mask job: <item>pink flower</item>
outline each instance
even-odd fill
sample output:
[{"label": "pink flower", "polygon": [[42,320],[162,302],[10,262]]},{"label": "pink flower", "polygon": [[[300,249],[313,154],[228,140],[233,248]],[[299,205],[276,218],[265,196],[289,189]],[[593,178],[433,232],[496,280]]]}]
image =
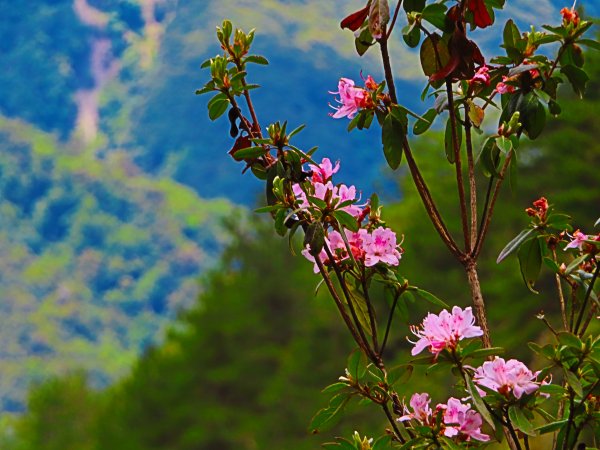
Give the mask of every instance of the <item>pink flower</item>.
[{"label": "pink flower", "polygon": [[411,326],[411,332],[420,339],[416,342],[411,354],[414,356],[422,352],[425,348],[429,348],[430,352],[437,356],[440,352],[446,348],[455,348],[458,341],[467,338],[481,336],[483,333],[480,327],[474,325],[475,321],[471,307],[468,307],[463,310],[458,306],[454,306],[451,313],[444,309],[439,315],[428,313],[420,327]]},{"label": "pink flower", "polygon": [[502,78],[502,82],[499,82],[496,86],[496,91],[501,94],[507,94],[514,93],[516,89],[513,85],[508,84],[504,83],[508,80],[508,77],[504,76]]},{"label": "pink flower", "polygon": [[581,251],[583,245],[588,238],[588,236],[580,231],[581,230],[576,230],[573,234],[571,242],[565,246],[564,250],[570,249],[573,248],[577,248]]},{"label": "pink flower", "polygon": [[487,86],[491,85],[490,84],[489,66],[483,65],[478,70],[471,80],[471,83],[475,83],[475,82],[479,83],[484,84]]},{"label": "pink flower", "polygon": [[460,400],[450,397],[446,405],[440,404],[436,407],[444,410],[443,421],[447,425],[444,431],[444,435],[448,437],[453,437],[461,434],[467,437],[467,441],[472,438],[482,441],[489,441],[490,437],[481,432],[482,420],[480,414],[470,408],[470,404],[462,404]]},{"label": "pink flower", "polygon": [[334,167],[329,158],[323,158],[321,164],[317,165],[308,164],[313,173],[312,177],[312,181],[315,182],[325,183],[330,180],[333,174],[337,173],[340,167],[339,160]]},{"label": "pink flower", "polygon": [[[522,362],[515,359],[511,359],[506,361],[502,358],[497,357],[492,361],[485,361],[475,372],[473,381],[481,386],[486,387],[508,397],[511,391],[515,398],[519,399],[524,394],[530,394],[536,391],[539,387],[539,383],[535,381],[539,372],[532,373]],[[485,397],[485,391],[478,389],[481,395]]]},{"label": "pink flower", "polygon": [[401,254],[398,250],[396,235],[392,230],[380,227],[368,234],[364,234],[362,247],[365,253],[365,266],[370,267],[380,262],[395,266],[399,264],[399,259],[401,258]]},{"label": "pink flower", "polygon": [[[325,240],[325,245],[327,245],[336,262],[340,262],[349,258],[348,250],[344,241],[340,233],[334,230],[328,233],[328,236]],[[362,234],[359,232],[367,230],[360,230],[356,233],[348,230],[344,230],[349,245],[353,255],[356,260],[364,260],[364,252],[362,249]],[[314,264],[313,273],[318,273],[319,269],[316,263],[314,256],[309,253],[310,247],[308,244],[307,247],[300,252],[305,258]],[[325,266],[331,263],[324,248],[322,249],[318,256]]]},{"label": "pink flower", "polygon": [[364,108],[367,104],[367,99],[370,97],[365,89],[356,87],[353,80],[346,78],[341,78],[338,85],[338,92],[329,92],[340,96],[336,101],[342,105],[339,107],[331,107],[337,111],[331,115],[334,118],[338,118],[347,117],[351,119],[358,113],[359,108]]},{"label": "pink flower", "polygon": [[404,409],[406,414],[396,420],[401,421],[405,421],[413,419],[417,420],[422,424],[430,424],[431,421],[432,411],[429,405],[430,403],[430,398],[428,393],[416,393],[411,396],[410,405],[413,411],[412,414],[405,404]]}]

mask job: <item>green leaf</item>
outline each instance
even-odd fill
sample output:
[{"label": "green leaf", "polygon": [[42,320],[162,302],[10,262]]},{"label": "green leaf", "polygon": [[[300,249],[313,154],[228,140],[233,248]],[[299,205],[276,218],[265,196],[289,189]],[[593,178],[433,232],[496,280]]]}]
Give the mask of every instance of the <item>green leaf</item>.
[{"label": "green leaf", "polygon": [[275,218],[275,230],[279,236],[285,236],[287,232],[287,228],[285,224],[285,219],[287,216],[287,212],[285,208],[282,208],[277,211]]},{"label": "green leaf", "polygon": [[250,147],[238,150],[235,153],[236,158],[243,159],[251,159],[256,158],[265,154],[266,150],[262,147]]},{"label": "green leaf", "polygon": [[512,253],[519,248],[522,243],[532,235],[536,230],[529,228],[522,231],[506,245],[499,255],[496,262],[499,263]]},{"label": "green leaf", "polygon": [[479,155],[478,160],[480,164],[485,176],[488,177],[494,176],[495,177],[499,177],[498,167],[500,159],[499,157],[500,151],[496,144],[496,139],[493,137],[489,137],[485,142]]},{"label": "green leaf", "polygon": [[588,75],[581,69],[573,65],[566,65],[561,68],[561,72],[566,76],[572,87],[575,93],[582,99],[584,94],[586,85],[589,80]]},{"label": "green leaf", "polygon": [[270,206],[266,206],[258,208],[253,211],[256,213],[265,213],[274,211],[279,209],[280,207],[281,209],[281,205],[268,205]]},{"label": "green leaf", "polygon": [[218,99],[212,103],[209,107],[209,116],[210,120],[215,120],[221,116],[226,112],[228,108],[230,103],[228,99]]},{"label": "green leaf", "polygon": [[319,255],[324,246],[325,242],[324,230],[321,222],[312,222],[307,228],[305,233],[304,242],[304,247],[310,246],[309,252],[313,257]]},{"label": "green leaf", "polygon": [[447,64],[450,59],[449,51],[446,43],[442,40],[438,34],[434,33],[427,37],[422,43],[420,51],[420,59],[422,70],[426,76],[430,76],[440,71]]},{"label": "green leaf", "polygon": [[509,19],[506,23],[503,32],[503,36],[504,46],[506,49],[511,48],[516,48],[516,43],[521,37],[520,33],[517,27],[512,19]]},{"label": "green leaf", "polygon": [[560,429],[565,425],[568,423],[568,419],[562,419],[557,421],[556,421],[537,427],[535,430],[539,432],[539,434],[543,434],[551,432],[554,432]]},{"label": "green leaf", "polygon": [[464,447],[456,443],[451,439],[445,436],[440,436],[439,439],[442,445],[441,444],[442,449],[455,450],[460,450],[464,449]]},{"label": "green leaf", "polygon": [[355,47],[358,54],[360,56],[364,55],[369,48],[373,45],[374,41],[370,31],[367,26],[356,39],[355,37]]},{"label": "green leaf", "polygon": [[423,9],[422,14],[422,19],[426,20],[437,28],[443,31],[447,30],[446,13],[447,7],[441,3],[433,3],[428,5]]},{"label": "green leaf", "polygon": [[583,348],[583,343],[578,337],[571,333],[566,331],[564,332],[559,332],[557,336],[558,340],[560,344],[580,350]]},{"label": "green leaf", "polygon": [[376,440],[371,448],[371,450],[387,450],[390,448],[391,442],[391,437],[389,436],[382,436]]},{"label": "green leaf", "polygon": [[347,283],[347,286],[350,293],[355,311],[359,322],[363,329],[368,335],[372,335],[371,325],[369,311],[366,299],[361,291],[359,287],[355,286],[351,283]]},{"label": "green leaf", "polygon": [[288,135],[288,139],[290,139],[295,135],[302,131],[306,126],[307,125],[303,124],[301,125],[295,129]]},{"label": "green leaf", "polygon": [[509,408],[509,417],[514,427],[526,434],[532,436],[536,436],[537,434],[533,425],[529,420],[521,409],[516,405],[511,405]]},{"label": "green leaf", "polygon": [[419,288],[411,286],[409,289],[414,291],[421,297],[427,301],[435,305],[440,306],[444,308],[449,308],[449,306],[442,300],[433,294],[429,292]]},{"label": "green leaf", "polygon": [[347,369],[349,373],[353,380],[358,381],[362,380],[365,375],[367,371],[367,367],[368,363],[366,355],[359,349],[355,349],[350,355],[347,362]]},{"label": "green leaf", "polygon": [[382,138],[384,155],[388,164],[392,170],[396,170],[399,166],[401,162],[403,151],[403,145],[405,134],[405,129],[401,122],[396,119],[393,114],[389,113],[385,118],[382,128]]},{"label": "green leaf", "polygon": [[253,63],[261,65],[267,65],[269,64],[268,60],[264,57],[259,55],[250,55],[244,59],[244,63]]},{"label": "green leaf", "polygon": [[520,120],[529,138],[533,140],[539,136],[545,127],[546,121],[546,112],[544,107],[534,93],[530,93],[524,97],[524,101],[520,108],[521,114]]},{"label": "green leaf", "polygon": [[472,358],[482,358],[490,356],[497,355],[501,354],[505,352],[505,349],[501,347],[493,347],[491,348],[484,348],[476,350],[469,355],[468,356]]},{"label": "green leaf", "polygon": [[517,253],[521,272],[523,279],[530,291],[534,293],[539,293],[534,289],[534,285],[538,278],[541,269],[542,259],[542,251],[539,240],[537,236],[524,242],[520,247]]},{"label": "green leaf", "polygon": [[582,397],[583,397],[583,389],[581,383],[577,377],[574,373],[568,370],[564,369],[564,374],[566,379],[569,386],[577,396]]},{"label": "green leaf", "polygon": [[338,392],[349,388],[348,384],[347,384],[343,382],[336,382],[324,388],[321,392],[325,394],[329,394]]},{"label": "green leaf", "polygon": [[484,401],[479,393],[472,380],[467,374],[466,377],[466,381],[467,383],[466,388],[468,392],[471,396],[475,408],[481,415],[484,420],[485,420],[494,430],[496,426],[489,411],[486,406]]},{"label": "green leaf", "polygon": [[578,41],[577,42],[577,43],[592,48],[592,49],[600,51],[600,42],[590,39],[582,39]]},{"label": "green leaf", "polygon": [[312,419],[309,426],[309,431],[314,434],[327,429],[331,427],[337,423],[341,417],[341,414],[351,397],[347,394],[338,394],[338,396],[333,397],[329,406],[320,410]]},{"label": "green leaf", "polygon": [[401,385],[405,384],[410,378],[415,367],[409,364],[407,365],[404,364],[399,366],[394,367],[388,371],[386,380],[389,385],[392,386],[397,383],[400,382]]},{"label": "green leaf", "polygon": [[495,140],[495,142],[497,146],[505,155],[509,153],[512,149],[513,148],[512,141],[504,136],[498,136]]},{"label": "green leaf", "polygon": [[424,8],[426,3],[426,0],[404,0],[403,5],[404,10],[407,12],[412,12],[414,11],[419,12],[423,11]]},{"label": "green leaf", "polygon": [[[446,157],[451,164],[454,164],[455,160],[455,155],[453,138],[452,133],[452,122],[449,117],[446,124],[445,135],[445,141],[444,139]],[[462,144],[462,127],[457,122],[455,128],[458,140],[459,150]]]},{"label": "green leaf", "polygon": [[419,44],[421,37],[421,31],[417,24],[413,22],[413,25],[409,25],[405,26],[402,30],[402,36],[406,44],[411,48],[416,48]]},{"label": "green leaf", "polygon": [[552,227],[560,231],[563,231],[571,228],[570,223],[571,219],[572,219],[569,215],[565,214],[555,213],[551,213],[548,217],[546,221],[547,226]]},{"label": "green leaf", "polygon": [[422,134],[428,130],[432,124],[437,115],[437,111],[433,108],[431,108],[421,118],[417,120],[413,128],[413,132],[416,136]]},{"label": "green leaf", "polygon": [[590,254],[583,254],[574,259],[566,268],[565,270],[565,274],[569,274],[579,267],[579,265],[589,258]]},{"label": "green leaf", "polygon": [[338,221],[342,227],[354,232],[357,232],[359,228],[358,220],[353,216],[345,211],[341,210],[337,210],[333,212],[334,216]]}]

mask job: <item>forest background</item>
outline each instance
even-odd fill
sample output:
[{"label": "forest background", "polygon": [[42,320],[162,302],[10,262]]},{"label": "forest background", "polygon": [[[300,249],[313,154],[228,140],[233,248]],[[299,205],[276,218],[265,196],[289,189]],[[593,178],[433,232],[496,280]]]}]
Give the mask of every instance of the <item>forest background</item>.
[{"label": "forest background", "polygon": [[[315,449],[326,437],[307,434],[308,421],[325,400],[317,392],[341,375],[351,346],[326,295],[313,296],[317,280],[306,260],[289,256],[287,247],[251,211],[264,200],[257,184],[225,153],[232,145],[219,125],[208,122],[205,100],[192,95],[200,85],[200,63],[220,50],[213,45],[213,28],[226,16],[245,29],[257,28],[256,51],[270,58],[270,68],[255,70],[253,81],[265,86],[254,95],[264,125],[283,116],[293,125],[308,124],[298,141],[305,147],[319,145],[324,154],[343,163],[339,178],[356,185],[367,198],[376,189],[385,200],[384,219],[405,238],[402,266],[406,278],[453,303],[467,305],[468,297],[459,268],[444,252],[402,171],[399,176],[385,168],[377,130],[348,134],[345,123],[327,117],[339,76],[357,78],[360,72],[382,79],[379,61],[369,56],[355,58],[352,37],[338,29],[339,19],[357,7],[354,1],[319,2],[304,0],[40,0],[36,2],[0,0],[0,166],[0,449]],[[538,296],[523,288],[516,263],[494,264],[498,251],[525,224],[524,208],[541,195],[576,219],[576,227],[589,228],[597,218],[599,201],[600,56],[586,53],[591,80],[584,102],[573,95],[543,137],[530,144],[519,162],[523,170],[514,188],[503,193],[482,266],[483,286],[498,339],[521,359],[525,340],[545,341],[544,326],[534,316],[543,309],[549,315],[548,280],[542,280]],[[426,177],[437,180],[433,192],[449,212],[455,200],[446,188],[454,175],[433,163],[444,147],[439,123],[416,144]],[[420,91],[418,56],[393,45],[398,91],[409,108],[425,112],[414,93]],[[561,1],[509,0],[505,14],[538,26],[558,20]],[[434,372],[413,379],[431,392],[448,389]],[[357,408],[346,422],[364,424],[363,433],[382,425]],[[399,324],[390,352],[406,348],[407,326]],[[499,26],[482,36],[485,49],[499,44]],[[592,18],[600,13],[594,1],[579,3]],[[418,304],[411,322],[418,322],[427,308]],[[354,431],[343,424],[326,436]],[[413,383],[406,394],[420,389]]]}]

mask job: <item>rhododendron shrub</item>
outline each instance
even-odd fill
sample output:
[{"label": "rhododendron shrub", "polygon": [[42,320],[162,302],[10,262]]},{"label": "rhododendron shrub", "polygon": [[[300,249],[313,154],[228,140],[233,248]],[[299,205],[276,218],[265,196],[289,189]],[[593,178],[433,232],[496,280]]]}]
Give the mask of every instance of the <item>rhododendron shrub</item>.
[{"label": "rhododendron shrub", "polygon": [[[339,420],[347,404],[355,398],[375,405],[389,424],[386,434],[375,440],[358,433],[323,445],[328,448],[352,449],[417,448],[474,448],[498,441],[510,449],[546,448],[567,449],[597,446],[600,436],[600,339],[596,326],[600,307],[596,285],[600,268],[600,235],[595,230],[599,222],[584,230],[572,230],[569,217],[556,211],[544,196],[537,200],[521,215],[528,224],[499,254],[497,263],[515,255],[525,284],[533,293],[542,269],[553,272],[559,320],[539,314],[553,339],[545,345],[528,344],[536,356],[531,366],[492,344],[477,264],[493,218],[494,208],[505,179],[516,174],[520,142],[525,139],[534,140],[545,130],[547,115],[560,115],[559,83],[567,84],[581,98],[588,82],[581,45],[598,50],[600,44],[584,35],[592,25],[572,7],[563,8],[557,24],[522,32],[511,18],[502,27],[502,55],[486,55],[472,37],[477,29],[493,30],[497,10],[504,8],[504,0],[397,1],[377,0],[357,1],[358,10],[341,20],[341,29],[349,29],[360,57],[367,51],[380,53],[385,79],[340,74],[338,86],[331,89],[330,120],[348,120],[348,131],[380,126],[384,157],[392,171],[405,163],[427,215],[447,249],[463,267],[472,306],[450,306],[403,276],[402,259],[418,256],[402,254],[403,230],[391,230],[383,219],[378,196],[337,180],[340,162],[315,158],[316,147],[305,151],[292,143],[304,125],[289,131],[287,120],[262,127],[250,95],[258,86],[247,81],[253,64],[268,65],[267,58],[250,53],[255,31],[246,33],[225,20],[216,33],[222,52],[201,65],[210,71],[210,78],[197,94],[212,94],[207,110],[212,121],[227,113],[233,144],[229,154],[265,184],[266,204],[256,211],[272,216],[276,232],[295,245],[294,235],[303,235],[300,251],[320,278],[318,288],[327,289],[356,345],[339,380],[323,391],[332,395],[328,405],[314,415],[308,430],[321,431]],[[456,176],[456,214],[462,227],[458,236],[450,232],[410,145],[437,122],[446,130],[439,164],[451,164]],[[403,19],[402,37],[406,46],[419,49],[424,88],[421,99],[432,106],[424,112],[413,112],[403,105],[396,91],[389,49],[390,37]],[[429,393],[413,393],[408,401],[396,392],[410,390],[410,376],[418,363],[447,370],[456,394],[432,407]],[[407,296],[416,294],[434,309],[407,333]],[[391,339],[406,340],[414,346],[398,367],[387,367],[385,349]],[[500,114],[487,114],[493,108]]]}]

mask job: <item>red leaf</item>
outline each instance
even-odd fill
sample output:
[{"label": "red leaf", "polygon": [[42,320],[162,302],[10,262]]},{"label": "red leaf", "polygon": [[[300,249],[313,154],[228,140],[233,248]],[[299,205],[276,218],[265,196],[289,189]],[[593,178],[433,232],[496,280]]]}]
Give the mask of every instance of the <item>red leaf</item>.
[{"label": "red leaf", "polygon": [[252,142],[249,137],[250,136],[241,136],[236,139],[236,140],[233,147],[230,149],[228,153],[237,161],[241,161],[244,159],[238,158],[234,155],[237,151],[242,149],[247,148],[252,146]]},{"label": "red leaf", "polygon": [[484,28],[488,26],[492,25],[493,22],[485,5],[484,0],[469,0],[468,7],[470,11],[474,14],[474,20],[476,25],[480,28]]},{"label": "red leaf", "polygon": [[448,46],[450,55],[450,59],[444,68],[430,76],[429,81],[432,82],[448,78],[452,81],[471,79],[475,73],[475,64],[480,66],[484,64],[485,60],[478,46],[472,41],[467,38],[461,27],[457,27],[453,35],[448,42]]},{"label": "red leaf", "polygon": [[341,21],[340,25],[342,29],[347,28],[353,31],[357,30],[361,27],[368,15],[369,11],[369,4],[362,9],[351,14],[345,18]]}]

